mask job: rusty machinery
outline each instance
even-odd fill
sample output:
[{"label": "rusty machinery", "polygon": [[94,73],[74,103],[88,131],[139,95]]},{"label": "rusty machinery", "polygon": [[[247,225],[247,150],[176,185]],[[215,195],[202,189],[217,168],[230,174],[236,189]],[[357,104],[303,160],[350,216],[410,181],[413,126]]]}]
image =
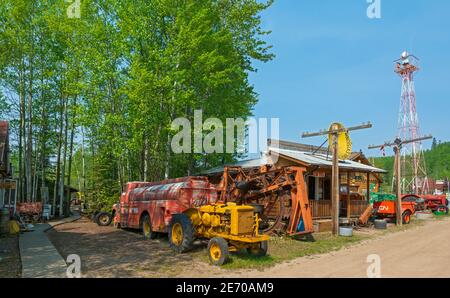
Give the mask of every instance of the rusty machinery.
[{"label": "rusty machinery", "polygon": [[220,201],[224,202],[231,201],[240,204],[252,205],[259,211],[262,221],[260,225],[265,234],[287,234],[291,236],[300,235],[307,235],[313,232],[312,214],[310,205],[308,199],[306,187],[304,180],[305,168],[292,166],[288,167],[275,168],[271,166],[263,166],[257,169],[245,170],[241,167],[225,167],[223,175],[217,188]]},{"label": "rusty machinery", "polygon": [[230,251],[245,249],[251,254],[263,257],[267,252],[269,236],[260,233],[259,225],[261,221],[258,214],[253,206],[241,205],[231,202],[226,203],[218,202],[217,191],[214,185],[210,183],[206,177],[195,177],[191,176],[157,182],[129,182],[118,203],[113,206],[112,213],[101,212],[96,216],[97,224],[102,225],[109,225],[113,217],[115,227],[141,229],[144,239],[155,239],[158,233],[168,233],[170,247],[175,251],[181,253],[191,250],[194,246],[194,239],[208,240],[208,250],[211,263],[221,265],[226,262]]}]

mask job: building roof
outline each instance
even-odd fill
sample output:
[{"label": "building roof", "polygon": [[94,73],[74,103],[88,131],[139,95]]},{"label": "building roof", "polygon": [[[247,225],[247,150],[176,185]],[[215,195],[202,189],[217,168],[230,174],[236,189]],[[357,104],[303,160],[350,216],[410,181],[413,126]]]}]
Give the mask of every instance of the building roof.
[{"label": "building roof", "polygon": [[261,158],[239,161],[235,163],[218,166],[208,170],[202,172],[202,174],[207,175],[215,174],[223,172],[225,167],[228,166],[237,166],[241,167],[245,169],[251,168],[255,168],[266,165],[269,163],[265,157],[261,157]]},{"label": "building roof", "polygon": [[270,147],[276,147],[282,149],[299,151],[306,152],[327,154],[328,150],[328,148],[323,146],[321,147],[313,145],[293,142],[281,140],[272,139],[268,139],[267,142],[267,146]]},{"label": "building roof", "polygon": [[[317,146],[313,145],[294,142],[281,140],[271,139],[267,140],[268,147],[274,147],[287,150],[302,151],[300,152],[312,153],[331,154],[327,146]],[[365,156],[362,151],[351,152],[351,153],[348,159],[353,161],[357,161],[358,159],[362,160],[366,164],[370,164],[369,160]]]},{"label": "building roof", "polygon": [[[317,166],[323,168],[332,168],[332,155],[327,156],[326,154],[305,152],[294,150],[290,150],[272,147],[269,147],[268,150],[270,155],[274,154],[282,157],[286,157],[295,160],[308,166]],[[376,173],[387,173],[387,171],[371,166],[350,160],[339,160],[339,168],[345,170],[349,170],[365,172]]]},{"label": "building roof", "polygon": [[[272,147],[268,147],[268,152],[264,154],[261,158],[240,161],[232,164],[228,164],[216,167],[203,172],[204,175],[211,175],[223,172],[226,166],[239,166],[245,169],[255,168],[272,163],[268,156],[277,155],[281,157],[287,158],[306,166],[316,166],[320,168],[332,168],[332,156],[324,154],[298,151],[296,150],[290,150]],[[350,160],[339,160],[339,169],[363,172],[378,173],[388,173],[385,170]]]}]

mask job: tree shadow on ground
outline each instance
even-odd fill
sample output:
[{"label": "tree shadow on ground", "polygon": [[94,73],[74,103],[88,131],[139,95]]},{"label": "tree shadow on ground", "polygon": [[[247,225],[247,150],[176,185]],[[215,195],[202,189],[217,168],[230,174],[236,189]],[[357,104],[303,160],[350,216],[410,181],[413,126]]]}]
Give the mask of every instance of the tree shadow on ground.
[{"label": "tree shadow on ground", "polygon": [[[115,277],[165,276],[175,275],[183,267],[191,264],[193,260],[191,254],[177,254],[170,249],[167,237],[162,236],[154,240],[144,240],[140,234],[133,231],[116,229],[112,226],[106,227],[100,227],[88,220],[80,220],[80,221],[58,227],[48,232],[48,236],[59,252],[66,259],[69,254],[76,254],[80,256],[82,275],[88,277],[94,276]],[[204,249],[204,243],[196,241],[193,252]]]}]

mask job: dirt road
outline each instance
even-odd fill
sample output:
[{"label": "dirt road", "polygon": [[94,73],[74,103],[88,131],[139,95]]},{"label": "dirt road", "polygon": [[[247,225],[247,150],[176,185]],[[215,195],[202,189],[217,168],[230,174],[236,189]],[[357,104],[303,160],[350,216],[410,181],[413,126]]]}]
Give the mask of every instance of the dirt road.
[{"label": "dirt road", "polygon": [[432,220],[403,231],[388,233],[332,253],[300,258],[262,270],[231,270],[209,265],[207,261],[202,261],[200,257],[205,255],[205,247],[200,245],[196,251],[179,255],[170,250],[166,238],[153,241],[144,241],[138,233],[122,230],[118,230],[113,227],[100,227],[85,219],[55,227],[48,235],[50,239],[64,258],[69,254],[77,253],[82,259],[82,277],[244,277],[367,277],[367,257],[375,253],[381,257],[381,277],[450,277],[450,217],[439,220]]},{"label": "dirt road", "polygon": [[135,232],[117,229],[112,226],[102,227],[85,218],[77,221],[57,226],[46,234],[65,260],[69,254],[78,254],[81,259],[81,267],[82,277],[168,277],[176,275],[182,267],[188,267],[192,260],[192,254],[176,254],[170,249],[166,239],[143,241],[141,235]]},{"label": "dirt road", "polygon": [[21,264],[19,248],[19,235],[8,235],[0,238],[0,278],[10,278],[21,277]]},{"label": "dirt road", "polygon": [[431,221],[422,226],[404,231],[385,235],[336,252],[312,257],[305,257],[277,265],[264,271],[248,270],[237,272],[225,272],[221,270],[219,276],[234,277],[367,277],[367,269],[370,264],[366,262],[368,255],[375,254],[379,255],[381,259],[381,277],[450,277],[450,218],[437,221]]}]

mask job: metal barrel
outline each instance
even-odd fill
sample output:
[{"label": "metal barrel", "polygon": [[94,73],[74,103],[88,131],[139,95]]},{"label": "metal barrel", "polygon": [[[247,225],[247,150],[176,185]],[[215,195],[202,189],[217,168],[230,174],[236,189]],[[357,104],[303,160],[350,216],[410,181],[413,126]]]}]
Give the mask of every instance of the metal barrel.
[{"label": "metal barrel", "polygon": [[10,216],[9,209],[5,208],[1,208],[3,209],[0,209],[0,235],[8,234],[9,232],[9,224]]}]

